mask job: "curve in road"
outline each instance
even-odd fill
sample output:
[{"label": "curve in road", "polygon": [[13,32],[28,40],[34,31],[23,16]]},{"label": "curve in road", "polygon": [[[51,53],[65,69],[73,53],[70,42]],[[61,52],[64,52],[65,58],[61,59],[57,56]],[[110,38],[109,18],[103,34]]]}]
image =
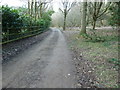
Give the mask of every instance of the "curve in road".
[{"label": "curve in road", "polygon": [[3,82],[3,88],[74,88],[75,86],[75,70],[74,63],[73,63],[71,55],[68,49],[67,50],[67,45],[65,41],[65,39],[63,35],[59,29],[53,28],[52,31],[52,33],[41,42],[38,43],[34,45],[28,49],[11,59],[11,61],[4,65],[3,66],[3,76],[2,74]]}]

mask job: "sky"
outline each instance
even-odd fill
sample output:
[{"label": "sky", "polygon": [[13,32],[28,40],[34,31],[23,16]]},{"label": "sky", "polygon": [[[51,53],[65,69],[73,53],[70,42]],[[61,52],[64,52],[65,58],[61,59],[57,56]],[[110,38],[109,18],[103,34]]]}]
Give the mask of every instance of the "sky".
[{"label": "sky", "polygon": [[[14,6],[21,7],[19,6],[24,6],[25,4],[26,3],[19,0],[0,0],[1,4],[0,2],[0,5],[3,5]],[[23,0],[23,1],[24,1],[25,0]]]},{"label": "sky", "polygon": [[[19,7],[26,6],[27,8],[27,2],[24,1],[26,0],[0,0],[1,4],[0,2],[0,5],[7,5],[11,7],[14,6],[15,7]],[[56,12],[57,11],[59,7],[58,2],[58,0],[54,0],[53,4],[53,8]]]},{"label": "sky", "polygon": [[[28,0],[0,0],[0,5],[7,5],[11,7],[11,6],[18,7],[26,6],[27,8],[27,2],[26,1]],[[54,11],[56,11],[57,12],[60,5],[58,4],[60,4],[60,0],[53,0],[53,4],[52,2]],[[85,1],[83,0],[75,0],[78,1]],[[73,0],[68,0],[71,1],[75,1]],[[108,0],[106,0],[106,1],[107,1]]]},{"label": "sky", "polygon": [[[0,2],[0,5],[7,5],[11,7],[12,6],[17,7],[21,7],[26,5],[27,7],[27,2],[24,1],[26,0],[0,0],[1,4]],[[52,2],[53,6],[53,9],[56,11],[58,11],[59,5],[60,0],[53,0],[53,4]],[[71,1],[75,1],[73,0],[68,0]]]}]

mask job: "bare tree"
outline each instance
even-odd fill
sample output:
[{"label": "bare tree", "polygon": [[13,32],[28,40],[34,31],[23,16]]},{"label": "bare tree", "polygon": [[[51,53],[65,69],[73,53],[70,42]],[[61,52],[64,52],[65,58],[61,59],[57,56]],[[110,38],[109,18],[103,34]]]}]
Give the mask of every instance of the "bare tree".
[{"label": "bare tree", "polygon": [[80,27],[81,23],[80,24],[81,20],[81,12],[80,14],[81,9],[80,4],[76,4],[70,11],[68,15],[67,16],[67,20],[66,21],[67,25],[65,26],[74,27]]},{"label": "bare tree", "polygon": [[38,17],[41,18],[43,14],[43,11],[47,10],[47,9],[49,5],[53,0],[39,0],[38,3]]},{"label": "bare tree", "polygon": [[88,6],[89,8],[89,13],[90,11],[89,15],[90,14],[92,18],[92,22],[93,28],[92,27],[93,31],[95,28],[97,19],[104,15],[107,11],[109,8],[111,4],[112,3],[108,3],[106,4],[102,1],[104,0],[100,0],[100,2],[90,2]]},{"label": "bare tree", "polygon": [[[47,10],[48,6],[52,1],[53,0],[27,0],[28,6],[28,13],[31,17],[35,18],[36,21],[38,19],[36,18],[41,18],[44,11],[45,12]],[[23,0],[19,0],[21,1]],[[25,1],[26,3],[26,0]]]},{"label": "bare tree", "polygon": [[62,12],[62,13],[64,17],[64,19],[63,30],[67,29],[66,28],[66,19],[68,14],[71,9],[76,3],[77,2],[71,2],[68,0],[62,0],[61,5],[62,3],[62,7],[58,9]]}]

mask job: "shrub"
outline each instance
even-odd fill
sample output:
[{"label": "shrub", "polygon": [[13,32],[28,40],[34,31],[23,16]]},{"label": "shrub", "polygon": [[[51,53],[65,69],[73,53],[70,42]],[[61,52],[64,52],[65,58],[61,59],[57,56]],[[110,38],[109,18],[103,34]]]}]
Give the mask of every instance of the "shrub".
[{"label": "shrub", "polygon": [[20,32],[21,29],[19,27],[23,26],[23,24],[22,17],[21,19],[19,13],[17,9],[13,9],[7,6],[3,6],[0,8],[2,11],[2,28],[4,29],[2,29],[4,33],[7,33],[9,28],[9,34],[13,33],[17,33]]},{"label": "shrub", "polygon": [[41,30],[42,31],[49,27],[51,23],[51,16],[53,13],[53,11],[49,11],[43,12],[43,17],[35,19],[36,18],[32,16],[27,13],[26,14],[27,8],[21,8],[23,7],[16,9],[14,9],[10,7],[6,6],[2,6],[3,7],[0,7],[1,12],[2,10],[2,41],[5,42],[3,41],[8,41],[14,39],[25,36],[26,35],[36,34],[40,31],[37,30]]}]

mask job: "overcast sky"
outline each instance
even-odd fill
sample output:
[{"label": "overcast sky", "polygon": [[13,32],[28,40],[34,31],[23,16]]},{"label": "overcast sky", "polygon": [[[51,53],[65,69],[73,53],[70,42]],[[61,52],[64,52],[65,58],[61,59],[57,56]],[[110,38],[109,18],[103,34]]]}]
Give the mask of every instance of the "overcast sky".
[{"label": "overcast sky", "polygon": [[0,4],[2,5],[15,6],[19,6],[17,7],[25,5],[25,2],[23,2],[19,0],[0,0],[2,2]]},{"label": "overcast sky", "polygon": [[[25,0],[0,0],[1,4],[0,2],[0,5],[7,5],[11,7],[11,6],[18,7],[27,6],[27,2],[26,4]],[[58,11],[59,5],[60,0],[53,0],[53,4],[52,2],[53,6],[53,9],[56,11]],[[71,1],[75,1],[73,0],[68,0]],[[26,0],[26,1],[27,1],[28,0]]]},{"label": "overcast sky", "polygon": [[[1,4],[0,2],[0,5],[7,5],[11,7],[11,6],[18,7],[27,6],[27,2],[26,4],[25,0],[0,0]],[[60,0],[54,0],[53,5],[54,10],[57,11],[59,7],[59,3],[57,2]]]},{"label": "overcast sky", "polygon": [[[0,2],[0,5],[5,5],[18,7],[27,6],[27,2],[24,2],[28,0],[0,0],[1,4]],[[53,0],[53,9],[56,11],[58,11],[60,0]],[[78,1],[85,1],[83,0],[75,0]],[[71,1],[75,1],[73,0],[68,0]],[[92,1],[93,1],[94,0],[92,0]],[[105,1],[106,1],[107,0],[105,0]]]}]

